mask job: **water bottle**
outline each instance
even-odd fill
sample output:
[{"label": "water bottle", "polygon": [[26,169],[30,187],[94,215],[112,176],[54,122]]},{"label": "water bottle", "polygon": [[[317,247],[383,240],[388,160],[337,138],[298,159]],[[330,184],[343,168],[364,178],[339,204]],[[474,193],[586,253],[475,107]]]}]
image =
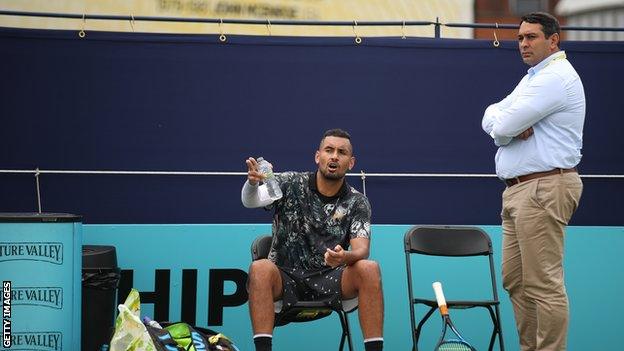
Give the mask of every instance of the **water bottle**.
[{"label": "water bottle", "polygon": [[269,196],[273,201],[281,199],[283,195],[279,185],[276,179],[272,170],[272,166],[262,157],[257,158],[258,166],[258,170],[265,175],[264,181],[263,181],[266,185]]}]

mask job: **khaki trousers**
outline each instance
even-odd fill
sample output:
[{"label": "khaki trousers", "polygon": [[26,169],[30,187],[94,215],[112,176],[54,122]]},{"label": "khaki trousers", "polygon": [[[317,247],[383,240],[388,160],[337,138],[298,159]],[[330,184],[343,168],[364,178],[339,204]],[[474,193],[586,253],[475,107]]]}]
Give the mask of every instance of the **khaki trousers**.
[{"label": "khaki trousers", "polygon": [[563,260],[565,227],[578,206],[583,186],[581,179],[575,171],[538,178],[507,187],[502,196],[502,218],[503,238],[502,269],[503,287],[508,291],[513,307],[520,340],[520,346],[522,351],[558,351],[566,349],[568,321],[568,299],[564,283]]}]

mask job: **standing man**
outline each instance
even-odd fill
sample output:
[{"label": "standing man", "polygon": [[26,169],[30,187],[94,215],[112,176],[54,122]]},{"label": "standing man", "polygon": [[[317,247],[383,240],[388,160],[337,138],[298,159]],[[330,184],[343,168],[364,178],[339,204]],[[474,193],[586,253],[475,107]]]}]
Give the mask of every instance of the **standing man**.
[{"label": "standing man", "polygon": [[[292,305],[300,299],[326,301],[328,305],[340,308],[343,300],[357,297],[359,301],[359,315],[366,351],[383,350],[383,300],[380,269],[377,263],[368,259],[370,242],[370,204],[365,196],[346,183],[345,175],[355,164],[349,133],[339,129],[325,131],[315,155],[318,171],[302,173],[288,172],[276,176],[283,194],[282,198],[274,202],[259,195],[258,184],[264,177],[258,170],[256,159],[247,158],[248,178],[242,189],[242,201],[245,207],[253,208],[270,206],[275,209],[273,220],[273,239],[268,259],[254,261],[250,267],[248,284],[250,312],[254,336],[254,342],[257,351],[271,351],[274,322],[274,300],[283,299],[283,306]],[[321,338],[317,342],[324,343],[325,339]],[[317,348],[324,349],[320,343]]]},{"label": "standing man", "polygon": [[507,184],[502,196],[503,257],[502,267],[503,285],[509,294],[513,305],[522,350],[565,350],[568,324],[568,299],[564,283],[563,260],[565,227],[578,206],[583,186],[576,167],[581,158],[583,124],[585,116],[585,97],[581,79],[560,48],[560,27],[556,18],[546,13],[532,13],[522,17],[518,35],[519,50],[523,61],[530,66],[528,73],[505,99],[487,107],[481,125],[499,147],[495,157],[497,175]]}]

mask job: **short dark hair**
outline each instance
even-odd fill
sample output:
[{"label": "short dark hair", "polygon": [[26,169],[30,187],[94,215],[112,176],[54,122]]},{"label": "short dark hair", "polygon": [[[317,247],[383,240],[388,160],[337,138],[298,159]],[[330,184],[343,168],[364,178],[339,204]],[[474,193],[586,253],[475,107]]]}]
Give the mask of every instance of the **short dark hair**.
[{"label": "short dark hair", "polygon": [[333,129],[330,129],[326,131],[323,135],[322,140],[329,136],[339,137],[344,138],[351,140],[351,137],[349,133],[341,129],[337,128]]},{"label": "short dark hair", "polygon": [[[320,143],[321,146],[323,142],[326,137],[330,137],[330,136],[334,137],[338,137],[347,139],[351,142],[351,137],[349,133],[341,129],[337,128],[333,129],[330,129],[324,132],[323,136]],[[353,155],[353,147],[351,144],[351,152]]]},{"label": "short dark hair", "polygon": [[543,12],[534,12],[525,15],[521,17],[521,22],[533,23],[537,23],[541,24],[542,28],[546,38],[548,38],[556,33],[560,35],[560,31],[561,31],[559,22],[556,17],[550,14]]}]

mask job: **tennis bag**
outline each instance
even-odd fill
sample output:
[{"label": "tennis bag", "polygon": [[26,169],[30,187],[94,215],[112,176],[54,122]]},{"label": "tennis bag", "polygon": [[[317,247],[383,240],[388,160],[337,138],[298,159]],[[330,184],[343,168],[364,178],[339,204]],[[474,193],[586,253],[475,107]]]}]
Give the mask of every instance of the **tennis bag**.
[{"label": "tennis bag", "polygon": [[163,323],[163,328],[157,328],[146,324],[146,328],[155,346],[157,351],[240,351],[229,338],[222,334],[209,329],[191,326],[186,323],[181,322],[169,324]]}]

